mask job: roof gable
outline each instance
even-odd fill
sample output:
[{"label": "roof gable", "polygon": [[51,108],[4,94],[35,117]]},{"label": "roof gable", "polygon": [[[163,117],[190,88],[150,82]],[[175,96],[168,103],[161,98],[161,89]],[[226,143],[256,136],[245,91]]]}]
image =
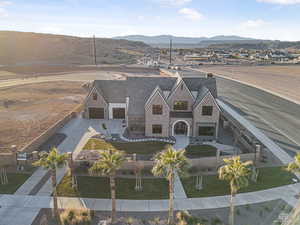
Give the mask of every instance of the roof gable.
[{"label": "roof gable", "polygon": [[193,108],[195,109],[203,102],[206,97],[210,97],[212,98],[214,103],[217,107],[220,112],[220,108],[217,103],[214,97],[211,93],[207,88],[202,88],[205,89],[201,91],[198,96],[195,103]]},{"label": "roof gable", "polygon": [[106,105],[108,104],[105,98],[104,97],[102,92],[100,91],[102,90],[100,90],[95,86],[94,85],[85,99],[84,102],[85,104],[91,96],[93,94],[91,93],[97,92],[97,93],[104,101]]},{"label": "roof gable", "polygon": [[166,100],[162,91],[158,85],[153,91],[153,92],[150,96],[146,103],[145,102],[145,107],[146,109],[150,107],[150,104],[156,95],[160,96],[163,100],[169,109],[169,106]]},{"label": "roof gable", "polygon": [[174,87],[173,87],[171,92],[168,97],[168,99],[169,99],[177,92],[178,88],[182,86],[183,84],[183,87],[189,94],[194,101],[195,99],[193,95],[185,83],[183,79],[179,78],[178,79],[180,79],[178,83],[178,80],[177,81],[174,85]]}]

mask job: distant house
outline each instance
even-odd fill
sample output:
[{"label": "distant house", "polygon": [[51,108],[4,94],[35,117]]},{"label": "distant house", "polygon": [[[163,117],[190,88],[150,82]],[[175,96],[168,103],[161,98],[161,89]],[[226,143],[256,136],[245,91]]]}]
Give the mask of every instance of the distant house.
[{"label": "distant house", "polygon": [[195,54],[191,55],[185,55],[184,57],[184,61],[193,61],[206,62],[211,61],[212,57],[211,55],[200,55]]},{"label": "distant house", "polygon": [[186,78],[174,77],[129,77],[125,80],[95,80],[85,102],[85,109],[84,114],[85,118],[94,119],[117,120],[125,120],[129,132],[135,134],[141,134],[152,137],[167,137],[177,135],[184,135],[202,138],[203,140],[210,139],[208,140],[217,139],[218,133],[220,110],[215,100],[217,95],[216,81],[214,77],[190,77]]}]

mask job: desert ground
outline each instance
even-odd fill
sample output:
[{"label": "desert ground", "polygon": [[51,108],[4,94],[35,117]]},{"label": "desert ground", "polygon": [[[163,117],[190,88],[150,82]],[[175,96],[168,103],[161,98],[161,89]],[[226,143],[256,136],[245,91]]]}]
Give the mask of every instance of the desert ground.
[{"label": "desert ground", "polygon": [[67,114],[82,102],[87,92],[82,87],[82,82],[60,81],[56,81],[54,82],[48,82],[15,86],[2,88],[0,90],[0,151],[7,151],[11,145],[17,145],[17,148],[20,149],[29,142],[44,131],[50,126]]},{"label": "desert ground", "polygon": [[90,82],[96,79],[124,79],[128,76],[137,75],[143,76],[152,75],[160,76],[159,70],[155,69],[133,66],[102,66],[98,67],[92,66],[17,66],[15,67],[4,67],[0,68],[0,151],[7,151],[11,145],[16,145],[20,149],[77,106],[84,100],[87,91],[81,86],[87,82]]},{"label": "desert ground", "polygon": [[244,82],[272,92],[282,96],[300,103],[300,66],[296,65],[284,66],[271,65],[269,66],[206,66],[200,67],[201,71],[213,73],[226,77]]}]

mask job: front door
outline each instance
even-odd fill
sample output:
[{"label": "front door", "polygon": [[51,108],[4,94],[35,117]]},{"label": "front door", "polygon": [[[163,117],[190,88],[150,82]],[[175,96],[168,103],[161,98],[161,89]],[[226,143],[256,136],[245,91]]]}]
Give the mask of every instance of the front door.
[{"label": "front door", "polygon": [[125,119],[125,108],[113,108],[113,119]]},{"label": "front door", "polygon": [[174,134],[177,135],[187,135],[188,129],[188,127],[186,123],[182,121],[180,121],[176,123],[174,127]]}]

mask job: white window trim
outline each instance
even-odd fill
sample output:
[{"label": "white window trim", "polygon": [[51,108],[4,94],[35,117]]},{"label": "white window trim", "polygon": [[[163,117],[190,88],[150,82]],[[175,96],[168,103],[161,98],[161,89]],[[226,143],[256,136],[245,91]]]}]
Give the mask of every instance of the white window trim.
[{"label": "white window trim", "polygon": [[126,118],[127,113],[126,108],[126,103],[109,103],[109,119],[113,119],[113,108],[124,108],[125,110],[125,120]]}]

